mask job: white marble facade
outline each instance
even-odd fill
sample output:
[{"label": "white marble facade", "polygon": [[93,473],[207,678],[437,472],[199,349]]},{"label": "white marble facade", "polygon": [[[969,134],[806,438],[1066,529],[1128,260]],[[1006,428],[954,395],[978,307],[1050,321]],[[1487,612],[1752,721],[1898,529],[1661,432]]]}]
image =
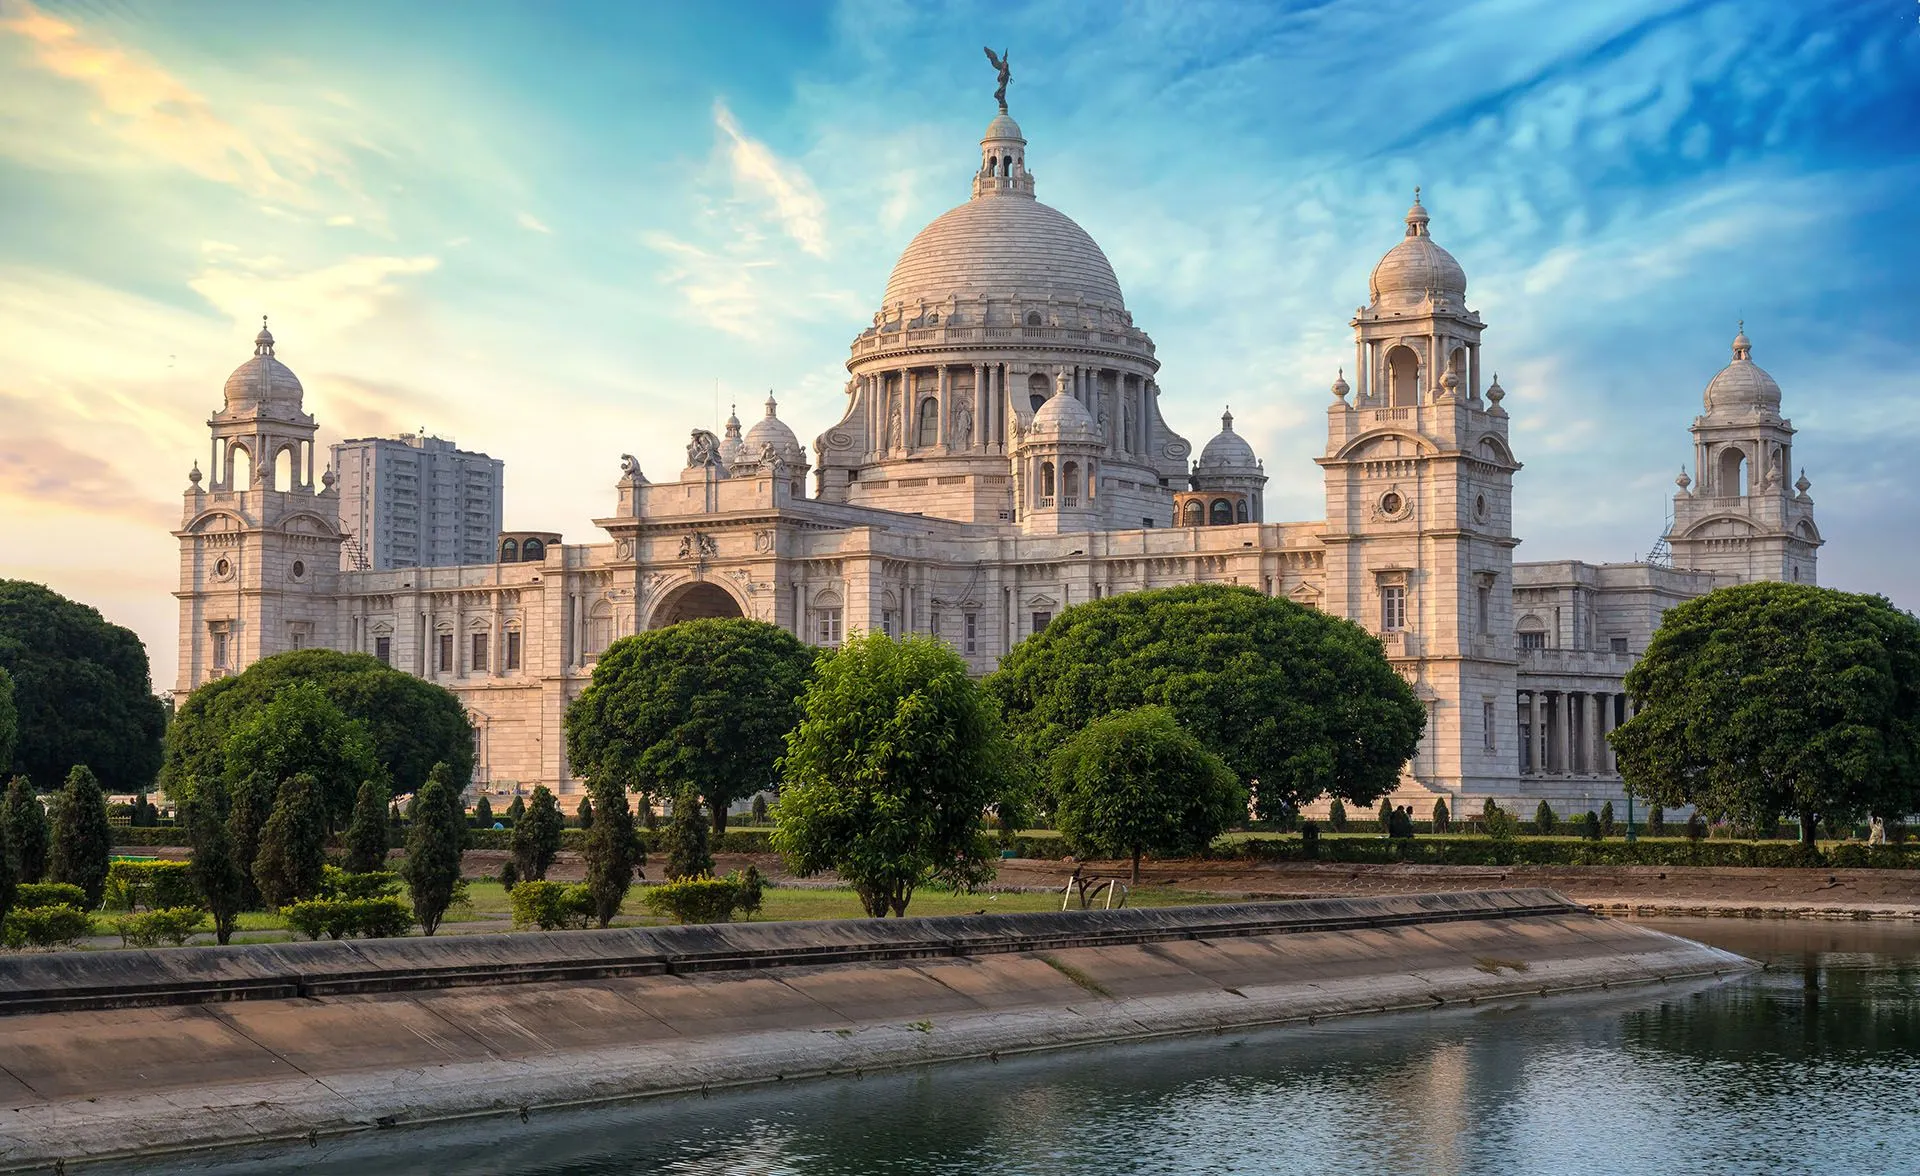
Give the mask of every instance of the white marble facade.
[{"label": "white marble facade", "polygon": [[1681,479],[1668,559],[1632,564],[1514,563],[1511,504],[1516,461],[1505,393],[1481,356],[1482,319],[1467,306],[1465,271],[1433,238],[1418,195],[1355,316],[1352,382],[1343,370],[1327,404],[1323,519],[1270,523],[1263,512],[1264,469],[1228,414],[1197,460],[1162,414],[1153,341],[1133,320],[1108,259],[1078,224],[1037,200],[1020,127],[1002,112],[984,135],[969,198],[916,235],[890,276],[880,310],[852,342],[845,414],[815,439],[812,461],[770,396],[753,426],[691,433],[685,468],[652,480],[624,457],[601,543],[565,544],[546,532],[505,535],[496,563],[383,571],[340,571],[343,530],[331,475],[313,479],[315,423],[265,327],[212,420],[212,475],[193,470],[180,529],[180,693],[268,654],[307,645],[365,652],[455,690],[474,716],[480,743],[475,785],[498,796],[540,782],[572,794],[561,721],[603,649],[620,636],[700,616],[750,615],[827,646],[858,630],[937,634],[982,673],[1067,606],[1117,592],[1194,583],[1239,584],[1346,616],[1375,632],[1429,711],[1429,731],[1397,794],[1405,802],[1554,799],[1571,808],[1621,795],[1603,736],[1627,714],[1620,681],[1668,606],[1723,584],[1769,578],[1813,581],[1818,538],[1804,475],[1789,486],[1792,429],[1743,332],[1693,424],[1697,469]]}]

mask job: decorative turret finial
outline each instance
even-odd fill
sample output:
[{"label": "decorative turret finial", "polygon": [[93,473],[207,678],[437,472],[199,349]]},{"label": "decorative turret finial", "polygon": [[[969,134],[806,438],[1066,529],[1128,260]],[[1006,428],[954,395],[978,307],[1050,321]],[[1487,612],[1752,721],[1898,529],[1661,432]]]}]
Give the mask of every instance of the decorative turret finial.
[{"label": "decorative turret finial", "polygon": [[1352,388],[1344,378],[1344,368],[1342,367],[1338,372],[1336,379],[1332,384],[1331,389],[1336,398],[1344,403]]},{"label": "decorative turret finial", "polygon": [[1487,399],[1496,404],[1504,399],[1505,393],[1499,382],[1496,372],[1493,377],[1492,382],[1487,390]]},{"label": "decorative turret finial", "polygon": [[997,71],[998,87],[994,93],[1001,114],[1008,114],[1006,91],[1011,78],[1008,53],[1005,49],[997,55],[990,47],[983,47],[987,58]]},{"label": "decorative turret finial", "polygon": [[1810,490],[1811,484],[1805,473],[1804,466],[1795,484],[1796,489],[1803,497]]},{"label": "decorative turret finial", "polygon": [[776,413],[777,403],[770,388],[769,394],[765,402],[765,416],[770,419],[776,417]]},{"label": "decorative turret finial", "polygon": [[337,477],[330,465],[323,472],[321,480],[324,492],[331,489],[337,481]]},{"label": "decorative turret finial", "polygon": [[1683,493],[1688,491],[1691,484],[1691,478],[1686,470],[1683,466],[1675,479],[1675,483]]},{"label": "decorative turret finial", "polygon": [[1738,322],[1739,330],[1733,342],[1732,347],[1733,356],[1736,361],[1750,361],[1751,349],[1751,344],[1744,332],[1744,319]]},{"label": "decorative turret finial", "polygon": [[261,328],[255,339],[256,349],[255,354],[259,356],[273,356],[274,340],[267,326],[267,316],[263,315]]},{"label": "decorative turret finial", "polygon": [[1416,185],[1413,204],[1405,218],[1407,227],[1406,236],[1411,237],[1427,235],[1427,229],[1430,219],[1421,202],[1421,189]]},{"label": "decorative turret finial", "polygon": [[203,479],[203,475],[199,468],[196,460],[193,464],[189,474],[189,481],[192,486],[197,488]]},{"label": "decorative turret finial", "polygon": [[1233,417],[1229,406],[1223,411],[1222,422],[1222,431],[1228,433],[1233,432]]}]

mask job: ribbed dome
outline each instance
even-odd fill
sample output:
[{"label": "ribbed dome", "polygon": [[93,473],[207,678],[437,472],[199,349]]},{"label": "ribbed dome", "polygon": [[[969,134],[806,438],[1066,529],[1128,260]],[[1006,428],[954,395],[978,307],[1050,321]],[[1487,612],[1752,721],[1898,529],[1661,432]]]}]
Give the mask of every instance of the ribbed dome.
[{"label": "ribbed dome", "polygon": [[1204,446],[1196,465],[1202,470],[1257,470],[1259,462],[1250,444],[1233,430],[1233,415],[1227,410],[1222,417],[1222,430]]},{"label": "ribbed dome", "polygon": [[738,462],[741,458],[744,447],[741,424],[736,409],[730,408],[730,415],[725,425],[724,434],[719,447],[719,455],[722,463],[730,467]]},{"label": "ribbed dome", "polygon": [[903,303],[911,311],[923,300],[934,305],[955,294],[964,300],[983,293],[1001,299],[1017,294],[1025,298],[1112,304],[1117,309],[1124,307],[1122,292],[1108,259],[1086,231],[1064,214],[1025,195],[1001,194],[978,197],[939,216],[913,239],[891,272],[884,298],[886,308]]},{"label": "ribbed dome", "polygon": [[234,370],[225,383],[224,392],[225,403],[230,408],[245,408],[260,405],[271,405],[296,412],[301,411],[303,388],[297,376],[274,356],[274,340],[263,319],[263,325],[255,340],[256,354]]},{"label": "ribbed dome", "polygon": [[791,429],[776,417],[777,403],[773,396],[768,395],[765,417],[747,431],[742,443],[740,455],[743,462],[759,462],[766,447],[771,445],[783,461],[790,465],[806,464],[806,452]]},{"label": "ribbed dome", "polygon": [[1063,389],[1050,398],[1035,412],[1029,432],[1029,438],[1100,444],[1104,443],[1098,424],[1086,408],[1069,392]]},{"label": "ribbed dome", "polygon": [[1710,380],[1705,392],[1705,407],[1708,414],[1751,411],[1777,415],[1781,404],[1781,390],[1772,376],[1751,361],[1751,346],[1743,327],[1733,342],[1733,361]]},{"label": "ribbed dome", "polygon": [[1387,301],[1418,301],[1433,291],[1464,297],[1468,282],[1463,269],[1451,254],[1433,242],[1428,232],[1429,217],[1421,202],[1416,188],[1415,200],[1406,217],[1406,236],[1383,257],[1370,276],[1370,294],[1375,305]]},{"label": "ribbed dome", "polygon": [[1025,140],[1021,129],[1015,120],[1006,113],[1002,112],[994,117],[983,136],[983,142],[992,141],[1014,140],[1024,144]]}]

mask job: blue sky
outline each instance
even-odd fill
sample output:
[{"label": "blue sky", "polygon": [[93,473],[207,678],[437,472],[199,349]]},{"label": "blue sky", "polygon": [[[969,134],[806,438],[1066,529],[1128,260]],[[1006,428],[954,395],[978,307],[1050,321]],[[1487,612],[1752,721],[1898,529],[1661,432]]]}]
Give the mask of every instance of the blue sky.
[{"label": "blue sky", "polygon": [[1703,389],[1744,317],[1757,360],[1781,382],[1825,535],[1822,581],[1920,606],[1920,492],[1910,455],[1920,443],[1920,5],[1911,0],[1642,2],[961,4],[169,4],[0,1],[0,564],[96,604],[146,637],[160,685],[172,681],[178,499],[225,380],[266,312],[328,440],[421,426],[506,460],[509,523],[593,541],[624,451],[657,478],[677,470],[684,433],[736,399],[749,417],[770,388],[804,440],[838,419],[847,344],[873,313],[893,260],[921,225],[965,197],[994,82],[980,45],[1008,49],[1039,197],[1079,220],[1110,254],[1134,315],[1158,342],[1167,415],[1199,444],[1226,403],[1267,462],[1269,518],[1319,518],[1323,412],[1372,263],[1398,239],[1412,186],[1423,185],[1435,237],[1463,262],[1513,418],[1519,558],[1633,559],[1657,537]]}]

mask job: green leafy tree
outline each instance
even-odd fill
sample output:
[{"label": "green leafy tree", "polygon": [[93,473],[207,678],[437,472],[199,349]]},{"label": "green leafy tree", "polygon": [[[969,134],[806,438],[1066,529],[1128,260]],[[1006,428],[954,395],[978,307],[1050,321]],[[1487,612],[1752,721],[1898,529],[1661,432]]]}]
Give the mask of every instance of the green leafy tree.
[{"label": "green leafy tree", "polygon": [[225,789],[203,787],[200,793],[190,794],[185,804],[204,802],[209,809],[225,810],[229,845],[228,850],[241,873],[244,905],[250,908],[258,904],[260,897],[253,884],[253,864],[278,791],[278,784],[269,772],[255,772]]},{"label": "green leafy tree", "polygon": [[711,876],[714,864],[709,848],[707,825],[701,810],[699,792],[689,784],[674,798],[672,812],[666,831],[667,860],[666,875],[668,880]]},{"label": "green leafy tree", "polygon": [[1656,804],[1649,812],[1648,821],[1649,835],[1655,837],[1663,837],[1666,832],[1666,827],[1664,810]]},{"label": "green leafy tree", "polygon": [[1019,789],[1019,767],[990,702],[968,676],[965,661],[937,638],[870,634],[854,638],[820,660],[803,698],[804,719],[787,737],[783,790],[776,809],[774,845],[801,876],[833,869],[855,889],[870,916],[903,915],[916,888],[932,883],[968,888],[991,876],[994,850],[982,826],[982,813]]},{"label": "green leafy tree", "polygon": [[316,683],[292,683],[232,728],[224,759],[225,778],[230,790],[264,778],[277,790],[279,783],[301,773],[312,777],[325,829],[342,829],[350,817],[359,784],[380,772],[364,722],[348,717]]},{"label": "green leafy tree", "polygon": [[6,851],[16,878],[22,884],[40,882],[46,875],[51,836],[47,811],[26,776],[15,776],[9,784],[0,814],[0,832],[4,832]]},{"label": "green leafy tree", "polygon": [[1073,734],[1103,715],[1154,703],[1170,707],[1182,726],[1223,759],[1243,783],[1258,780],[1263,805],[1299,805],[1327,793],[1367,806],[1396,786],[1400,770],[1417,746],[1426,716],[1408,684],[1389,666],[1378,638],[1328,613],[1236,586],[1190,586],[1119,594],[1073,607],[1011,652],[985,685],[999,702],[1015,744],[1040,763]]},{"label": "green leafy tree", "polygon": [[1248,794],[1224,763],[1178,724],[1170,708],[1153,706],[1098,718],[1069,739],[1050,760],[1049,772],[1059,830],[1079,855],[1131,858],[1131,880],[1137,885],[1142,855],[1198,855],[1232,823],[1244,819]]},{"label": "green leafy tree", "polygon": [[1328,820],[1330,828],[1337,833],[1345,833],[1348,829],[1349,823],[1344,803],[1339,797],[1334,797],[1329,801]]},{"label": "green leafy tree", "polygon": [[266,905],[276,909],[314,896],[319,892],[325,861],[325,820],[320,807],[318,782],[308,773],[298,773],[281,782],[272,811],[261,832],[260,846],[251,866],[255,885]]},{"label": "green leafy tree", "polygon": [[519,880],[542,881],[555,860],[562,844],[563,820],[554,794],[543,784],[535,786],[531,802],[523,816],[514,823],[512,834],[513,861]]},{"label": "green leafy tree", "polygon": [[180,816],[191,847],[190,874],[204,904],[213,918],[218,944],[229,944],[250,891],[250,880],[234,856],[226,814],[220,812],[217,790],[203,800],[181,805]]},{"label": "green leafy tree", "polygon": [[1603,803],[1598,815],[1599,830],[1601,838],[1609,838],[1614,835],[1616,818],[1613,803],[1609,800]]},{"label": "green leafy tree", "polygon": [[524,799],[516,794],[506,810],[506,819],[509,825],[516,828],[524,818],[526,813],[526,804]]},{"label": "green leafy tree", "polygon": [[387,788],[381,781],[370,779],[362,782],[357,793],[353,812],[344,837],[346,851],[345,868],[353,873],[368,873],[385,870],[389,846],[388,809],[391,798]]},{"label": "green leafy tree", "polygon": [[[225,780],[227,743],[233,731],[293,684],[317,686],[344,715],[363,724],[373,755],[396,794],[417,792],[433,766],[445,761],[457,781],[472,776],[475,737],[471,723],[459,699],[445,688],[387,666],[370,655],[308,648],[262,658],[237,675],[217,679],[195,690],[180,707],[167,729],[162,780],[171,795],[183,797],[179,783],[188,779]],[[353,787],[373,774],[354,777]]]},{"label": "green leafy tree", "polygon": [[576,819],[577,827],[583,830],[590,830],[594,824],[595,814],[591,795],[583,795],[576,811]]},{"label": "green leafy tree", "polygon": [[724,833],[729,805],[772,781],[784,737],[800,719],[799,699],[817,654],[785,630],[765,622],[736,618],[687,621],[618,640],[599,657],[591,685],[568,709],[566,728],[569,759],[581,776],[618,783],[649,798],[672,798],[685,784],[694,786],[710,809],[714,831]]},{"label": "green leafy tree", "polygon": [[625,788],[616,782],[594,781],[592,785],[593,807],[592,825],[584,842],[582,854],[585,866],[585,883],[592,895],[593,911],[599,927],[606,928],[620,908],[632,884],[634,868],[642,861],[641,847]]},{"label": "green leafy tree", "polygon": [[9,838],[4,820],[0,820],[0,927],[4,927],[6,916],[13,904],[18,883],[18,879],[9,845]]},{"label": "green leafy tree", "polygon": [[752,800],[750,808],[750,819],[756,825],[765,825],[769,819],[769,809],[764,794],[755,794]]},{"label": "green leafy tree", "polygon": [[59,801],[57,816],[53,829],[49,874],[50,880],[79,886],[85,894],[90,911],[101,904],[111,858],[111,839],[105,796],[96,777],[86,765],[75,765],[70,771]]},{"label": "green leafy tree", "polygon": [[10,759],[0,758],[0,772],[10,770],[44,782],[63,779],[75,765],[86,764],[117,791],[131,792],[151,784],[160,765],[160,741],[166,722],[164,708],[153,692],[145,647],[130,630],[107,622],[97,610],[62,597],[41,585],[17,580],[0,580],[0,667],[13,683],[16,736]]},{"label": "green leafy tree", "polygon": [[1799,819],[1801,844],[1813,847],[1821,815],[1865,813],[1893,818],[1920,808],[1920,621],[1881,598],[1792,583],[1759,583],[1721,589],[1671,608],[1624,684],[1638,712],[1610,736],[1627,787],[1659,805],[1691,804],[1752,825],[1768,826],[1783,816]]},{"label": "green leafy tree", "polygon": [[1582,836],[1588,840],[1597,841],[1601,839],[1601,825],[1600,818],[1597,812],[1589,810],[1580,821]]},{"label": "green leafy tree", "polygon": [[476,801],[473,812],[474,820],[474,827],[482,830],[491,829],[495,822],[490,801],[484,796],[480,796]]},{"label": "green leafy tree", "polygon": [[400,873],[410,889],[414,915],[426,935],[433,936],[443,917],[461,893],[461,858],[467,827],[460,791],[447,764],[435,765],[417,796],[418,804],[407,834],[406,859]]},{"label": "green leafy tree", "polygon": [[4,667],[0,667],[0,772],[6,771],[13,761],[13,756],[19,733],[19,718],[14,697],[15,690],[12,677]]},{"label": "green leafy tree", "polygon": [[1556,815],[1549,802],[1543,799],[1537,806],[1534,820],[1535,830],[1540,836],[1551,836],[1555,830],[1557,819]]},{"label": "green leafy tree", "polygon": [[1377,820],[1383,833],[1391,833],[1392,823],[1394,808],[1388,799],[1382,798],[1377,814]]}]

